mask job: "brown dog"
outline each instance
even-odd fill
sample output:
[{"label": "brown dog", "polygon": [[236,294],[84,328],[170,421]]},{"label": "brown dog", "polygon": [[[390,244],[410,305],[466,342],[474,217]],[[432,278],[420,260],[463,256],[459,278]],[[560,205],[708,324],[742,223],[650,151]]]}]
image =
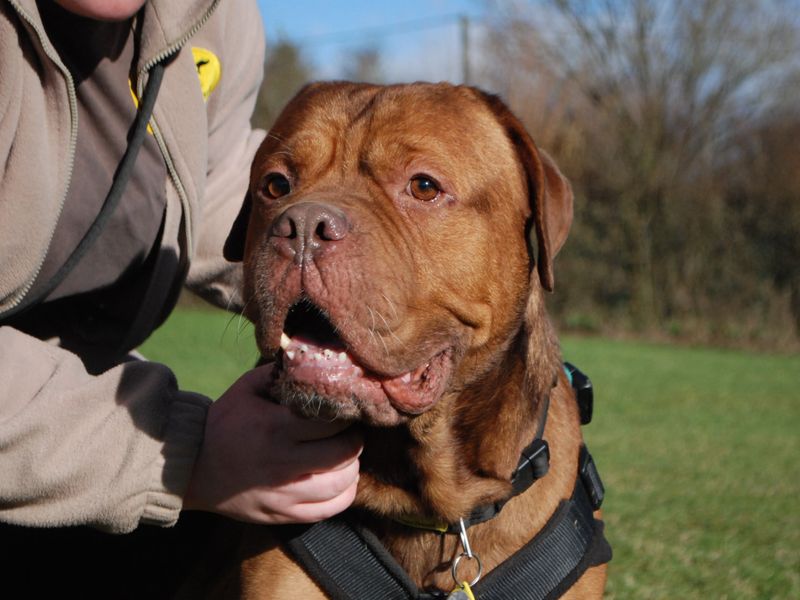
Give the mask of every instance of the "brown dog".
[{"label": "brown dog", "polygon": [[[384,87],[344,83],[309,85],[288,105],[258,152],[252,168],[250,194],[225,249],[229,258],[244,261],[246,314],[255,324],[261,356],[277,362],[274,395],[303,416],[361,421],[366,435],[359,489],[351,517],[372,530],[419,588],[447,593],[455,587],[450,567],[462,551],[461,537],[402,524],[410,519],[457,523],[477,507],[507,500],[520,455],[546,417],[543,437],[550,445],[550,471],[526,491],[512,498],[495,517],[467,529],[470,548],[481,559],[484,577],[536,536],[575,487],[581,441],[577,404],[562,367],[558,343],[545,312],[543,290],[553,290],[553,258],[565,241],[572,218],[572,190],[550,159],[538,150],[520,123],[497,98],[468,87],[426,84]],[[226,590],[239,597],[314,598],[326,596],[287,553],[271,528],[244,527],[238,555],[244,566]],[[566,598],[601,598],[605,580],[605,565],[588,568],[566,594]],[[476,575],[472,559],[459,566],[459,580]]]}]

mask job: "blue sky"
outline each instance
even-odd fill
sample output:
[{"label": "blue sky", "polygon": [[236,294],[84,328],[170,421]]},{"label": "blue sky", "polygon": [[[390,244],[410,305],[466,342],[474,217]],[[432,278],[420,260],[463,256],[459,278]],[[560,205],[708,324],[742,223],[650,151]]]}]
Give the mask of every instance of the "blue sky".
[{"label": "blue sky", "polygon": [[459,80],[461,73],[461,48],[458,15],[469,15],[474,21],[482,12],[481,0],[413,0],[380,2],[375,0],[287,0],[258,0],[264,21],[268,44],[282,37],[297,41],[321,78],[341,77],[341,63],[349,53],[360,48],[374,47],[381,51],[383,69],[391,80]]}]

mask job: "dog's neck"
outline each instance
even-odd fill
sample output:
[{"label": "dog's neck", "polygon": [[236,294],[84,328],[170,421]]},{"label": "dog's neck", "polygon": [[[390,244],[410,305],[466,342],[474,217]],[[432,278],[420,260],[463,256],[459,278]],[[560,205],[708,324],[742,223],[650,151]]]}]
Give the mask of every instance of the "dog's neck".
[{"label": "dog's neck", "polygon": [[[433,410],[418,417],[410,424],[390,429],[367,429],[365,436],[365,450],[362,456],[362,475],[355,504],[382,518],[430,518],[448,523],[456,522],[477,507],[508,498],[511,492],[511,478],[523,448],[531,442],[543,413],[544,401],[553,386],[560,363],[559,349],[543,311],[538,310],[525,321],[534,325],[525,327],[515,336],[495,367],[478,381],[458,392],[447,394]],[[533,336],[539,341],[535,344],[528,343]]]},{"label": "dog's neck", "polygon": [[[577,408],[571,405],[569,385],[563,373],[559,346],[545,313],[541,296],[535,296],[527,307],[523,328],[514,336],[496,363],[478,382],[443,398],[433,410],[418,417],[410,425],[389,430],[367,430],[362,464],[362,474],[355,506],[364,509],[363,518],[417,585],[447,591],[453,584],[449,569],[461,549],[458,535],[444,535],[422,529],[412,529],[396,521],[431,520],[452,524],[469,515],[476,507],[507,499],[511,494],[511,478],[523,450],[536,436],[545,398],[551,397],[544,438],[550,440],[551,472],[534,486],[508,503],[496,517],[469,529],[469,539],[487,571],[493,569],[529,541],[539,531],[562,498],[567,497],[573,486],[580,435]],[[561,385],[552,388],[557,377]]]}]

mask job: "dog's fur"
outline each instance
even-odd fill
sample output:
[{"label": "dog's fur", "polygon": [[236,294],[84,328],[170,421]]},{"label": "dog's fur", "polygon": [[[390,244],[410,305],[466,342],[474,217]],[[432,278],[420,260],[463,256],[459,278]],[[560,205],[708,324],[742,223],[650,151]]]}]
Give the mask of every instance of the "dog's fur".
[{"label": "dog's fur", "polygon": [[[274,394],[300,414],[361,421],[366,439],[355,509],[419,586],[449,591],[454,586],[448,567],[460,550],[458,537],[400,526],[391,518],[418,514],[453,523],[477,506],[505,498],[521,451],[533,438],[549,393],[550,405],[544,437],[551,447],[550,473],[525,493],[511,500],[496,518],[468,529],[470,542],[488,572],[518,550],[542,528],[561,500],[569,497],[575,480],[581,436],[575,399],[562,371],[559,346],[544,309],[544,291],[554,289],[553,258],[566,240],[572,217],[572,190],[549,157],[537,149],[517,118],[496,98],[472,88],[437,84],[393,86],[331,83],[307,86],[284,110],[253,162],[250,192],[225,249],[230,258],[244,260],[246,315],[254,322],[262,356],[281,362],[280,341],[289,309],[300,301],[314,305],[336,329],[349,356],[376,380],[385,382],[408,372],[425,374],[411,395],[389,393],[397,387],[344,390],[340,385],[315,384],[284,373],[276,377]],[[208,575],[219,595],[252,598],[322,598],[322,591],[282,549],[269,527],[237,526],[237,551],[225,561],[235,572]],[[605,580],[605,566],[589,569],[566,595],[572,598],[601,598]],[[324,214],[318,225],[329,230],[299,231],[305,224],[285,217],[291,208],[302,213],[311,204]],[[442,192],[433,200],[417,199],[408,183],[421,173],[435,180]],[[292,186],[289,194],[271,197],[269,184],[278,173]]]}]

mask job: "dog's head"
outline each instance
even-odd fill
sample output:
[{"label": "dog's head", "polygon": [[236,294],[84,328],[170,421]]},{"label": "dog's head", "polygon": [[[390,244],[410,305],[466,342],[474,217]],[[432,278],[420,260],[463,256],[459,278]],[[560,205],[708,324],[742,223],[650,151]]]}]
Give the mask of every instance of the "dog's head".
[{"label": "dog's head", "polygon": [[466,388],[499,362],[531,317],[530,300],[553,288],[553,259],[566,237],[572,218],[572,191],[551,160],[537,149],[523,127],[498,98],[471,88],[439,84],[416,84],[385,87],[344,83],[309,85],[290,102],[263,143],[253,163],[249,193],[224,250],[229,260],[244,260],[246,314],[256,325],[256,338],[263,357],[277,360],[278,397],[301,414],[359,420],[375,425],[395,425],[432,408],[446,392]]}]

